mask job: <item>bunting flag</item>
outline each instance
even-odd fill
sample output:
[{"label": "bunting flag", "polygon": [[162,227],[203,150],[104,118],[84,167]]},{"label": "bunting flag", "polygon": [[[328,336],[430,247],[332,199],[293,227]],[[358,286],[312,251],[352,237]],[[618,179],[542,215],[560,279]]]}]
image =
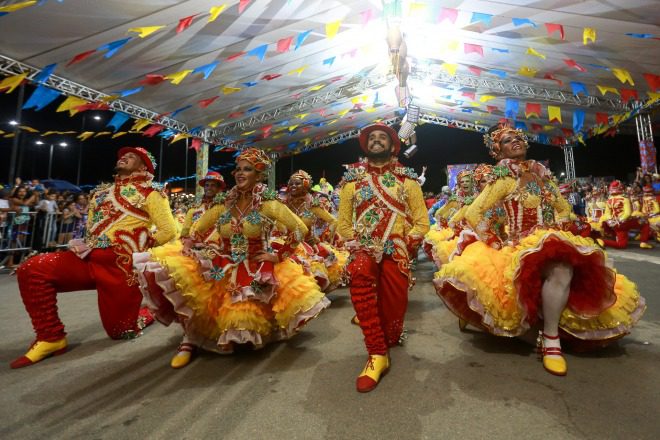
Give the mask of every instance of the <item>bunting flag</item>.
[{"label": "bunting flag", "polygon": [[138,33],[140,38],[144,38],[165,27],[164,25],[158,25],[160,26],[155,26],[139,27],[129,28],[127,32],[131,32]]},{"label": "bunting flag", "polygon": [[610,92],[619,95],[619,91],[616,88],[612,87],[597,85],[597,87],[603,96],[608,92]]},{"label": "bunting flag", "polygon": [[130,119],[130,115],[127,114],[122,112],[116,112],[106,126],[106,128],[114,127],[113,128],[115,129],[112,131],[116,132],[120,129],[123,124]]},{"label": "bunting flag", "polygon": [[53,63],[43,68],[32,80],[34,82],[41,83],[45,83],[50,76],[51,76],[57,65],[57,63]]},{"label": "bunting flag", "polygon": [[533,132],[538,132],[542,130],[542,125],[537,123],[531,123],[530,125],[532,133]]},{"label": "bunting flag", "polygon": [[515,121],[514,126],[515,129],[519,129],[525,131],[527,131],[527,125],[522,121]]},{"label": "bunting flag", "polygon": [[482,69],[476,66],[468,66],[468,70],[472,73],[477,76],[480,76],[482,71]]},{"label": "bunting flag", "polygon": [[360,13],[361,17],[361,21],[363,28],[367,26],[373,17],[373,12],[371,8],[367,10]]},{"label": "bunting flag", "polygon": [[211,7],[209,11],[210,17],[209,15],[208,23],[210,23],[216,20],[219,16],[225,9],[227,6],[226,4],[222,4],[224,5]]},{"label": "bunting flag", "polygon": [[241,88],[232,87],[226,86],[225,85],[222,89],[223,94],[228,95],[234,93],[235,93],[241,90]]},{"label": "bunting flag", "polygon": [[491,69],[487,71],[501,78],[505,78],[507,77],[507,73],[505,71],[497,69]]},{"label": "bunting flag", "polygon": [[239,14],[242,14],[250,2],[250,0],[240,0],[239,3],[238,10]]},{"label": "bunting flag", "polygon": [[333,39],[336,35],[338,32],[341,25],[341,20],[336,20],[338,21],[331,22],[326,24],[325,28],[326,34],[326,38],[329,39]]},{"label": "bunting flag", "polygon": [[177,85],[181,83],[187,76],[193,72],[193,70],[191,69],[187,69],[182,71],[181,71],[171,74],[165,76],[165,80],[170,80],[171,84]]},{"label": "bunting flag", "polygon": [[82,133],[76,137],[82,141],[84,141],[93,136],[94,136],[95,132],[89,131],[87,131]]},{"label": "bunting flag", "polygon": [[537,118],[540,118],[541,110],[541,104],[537,103],[526,103],[525,113],[525,117],[528,119],[533,116]]},{"label": "bunting flag", "polygon": [[101,102],[97,102],[93,103],[90,103],[86,104],[76,107],[77,112],[82,112],[92,110],[107,110],[110,108],[108,104]]},{"label": "bunting flag", "polygon": [[323,60],[322,64],[324,65],[331,66],[334,62],[336,57],[334,56],[329,58]]},{"label": "bunting flag", "polygon": [[152,137],[162,131],[165,127],[161,125],[157,124],[153,124],[143,132],[143,136],[150,137]]},{"label": "bunting flag", "polygon": [[448,63],[444,63],[439,66],[452,76],[455,76],[457,68],[458,68],[458,64]]},{"label": "bunting flag", "polygon": [[565,40],[564,30],[563,26],[561,24],[549,23],[545,23],[545,25],[548,35],[551,36],[556,32],[559,32],[561,40]]},{"label": "bunting flag", "polygon": [[573,115],[573,128],[574,132],[579,132],[582,130],[584,123],[585,115],[585,111],[580,109],[575,109]]},{"label": "bunting flag", "polygon": [[176,29],[176,34],[178,34],[182,32],[188,28],[192,25],[193,21],[197,14],[180,19]]},{"label": "bunting flag", "polygon": [[223,119],[218,119],[214,121],[213,121],[207,125],[212,128],[216,128],[219,124],[219,123],[223,121]]},{"label": "bunting flag", "polygon": [[659,88],[660,88],[660,75],[657,75],[649,73],[644,73],[643,75],[648,84],[651,91],[654,92]]},{"label": "bunting flag", "polygon": [[484,103],[496,98],[496,96],[490,95],[482,95],[479,100],[480,102]]},{"label": "bunting flag", "polygon": [[597,112],[595,116],[596,120],[597,125],[609,125],[609,116],[605,113]]},{"label": "bunting flag", "polygon": [[0,6],[0,12],[4,13],[8,13],[17,11],[21,9],[35,5],[38,2],[35,0],[31,0],[33,1],[26,1],[5,6]]},{"label": "bunting flag", "polygon": [[120,91],[112,92],[116,95],[112,95],[106,98],[110,101],[115,99],[118,97],[126,97],[140,92],[145,88],[142,86],[131,89],[128,89]]},{"label": "bunting flag", "polygon": [[502,53],[508,53],[510,52],[509,49],[503,48],[496,48],[494,47],[490,49],[493,50],[491,51]]},{"label": "bunting flag", "polygon": [[621,98],[626,105],[631,99],[639,100],[637,91],[633,89],[629,89],[621,88],[620,92],[621,94]]},{"label": "bunting flag", "polygon": [[521,75],[533,78],[537,74],[538,70],[527,66],[521,66],[517,73]]},{"label": "bunting flag", "polygon": [[257,85],[259,83],[256,81],[249,81],[251,82],[246,82],[240,83],[243,85],[247,87],[253,87]]},{"label": "bunting flag", "polygon": [[[40,131],[29,126],[21,125],[19,125],[19,128],[24,131],[26,131],[32,133],[37,133]],[[46,133],[42,135],[45,136],[48,134]],[[70,133],[74,133],[76,132],[72,132]]]},{"label": "bunting flag", "polygon": [[242,51],[240,52],[239,52],[226,58],[226,61],[229,62],[233,61],[238,58],[246,54],[246,52]]},{"label": "bunting flag", "polygon": [[470,22],[470,24],[481,22],[488,26],[490,26],[493,15],[489,14],[474,12],[473,13]]},{"label": "bunting flag", "polygon": [[437,21],[438,23],[442,23],[445,19],[449,20],[452,24],[455,24],[458,15],[458,11],[457,9],[447,8],[442,8],[442,9],[439,16]]},{"label": "bunting flag", "polygon": [[516,119],[519,107],[519,101],[515,99],[511,98],[506,98],[505,112],[505,116],[510,119]]},{"label": "bunting flag", "polygon": [[179,141],[180,140],[192,137],[192,136],[186,133],[177,133],[172,139],[170,142],[170,143],[174,143]]},{"label": "bunting flag", "polygon": [[548,119],[551,123],[555,122],[562,123],[561,110],[561,108],[557,106],[548,106]]},{"label": "bunting flag", "polygon": [[476,53],[482,56],[483,58],[483,47],[479,45],[476,44],[464,43],[464,52],[466,55],[472,53]]},{"label": "bunting flag", "polygon": [[78,97],[74,96],[67,96],[67,98],[60,104],[56,110],[56,112],[60,112],[69,111],[69,115],[72,116],[76,114],[80,111],[78,108],[83,105],[88,104],[88,101]]},{"label": "bunting flag", "polygon": [[264,44],[247,52],[246,56],[256,56],[262,62],[264,58],[268,48],[268,44]]},{"label": "bunting flag", "polygon": [[308,67],[309,66],[305,65],[301,67],[290,71],[288,74],[289,75],[298,74],[296,75],[300,76],[304,70],[308,68]]},{"label": "bunting flag", "polygon": [[534,49],[530,47],[528,49],[527,47],[526,54],[529,55],[530,55],[538,57],[542,59],[546,59],[546,55],[542,54],[538,52]]},{"label": "bunting flag", "polygon": [[475,92],[471,92],[466,91],[462,92],[461,96],[467,97],[471,99],[471,100],[475,100],[476,96]]},{"label": "bunting flag", "polygon": [[202,140],[199,138],[193,138],[189,147],[189,149],[191,149],[195,150],[195,152],[199,153],[200,150],[202,145]]},{"label": "bunting flag", "polygon": [[265,74],[267,75],[263,75],[261,79],[264,80],[270,81],[274,79],[278,78],[282,76],[281,74]]},{"label": "bunting flag", "polygon": [[127,132],[118,132],[114,134],[110,137],[113,139],[115,139],[122,136],[127,134]]},{"label": "bunting flag", "polygon": [[56,99],[60,94],[58,91],[41,85],[39,85],[33,92],[27,102],[23,105],[22,109],[28,109],[33,108],[37,111],[41,110]]},{"label": "bunting flag", "polygon": [[586,27],[583,30],[583,45],[587,45],[589,40],[593,43],[597,42],[596,41],[596,30],[592,28]]},{"label": "bunting flag", "polygon": [[640,33],[625,33],[625,35],[635,38],[644,39],[649,39],[654,38],[654,34]]},{"label": "bunting flag", "polygon": [[552,80],[558,83],[559,86],[563,86],[563,81],[562,81],[554,76],[554,74],[550,73],[546,73],[543,78],[545,79]]},{"label": "bunting flag", "polygon": [[110,135],[113,133],[108,131],[104,131],[102,132],[97,132],[94,136],[95,138],[105,136]]},{"label": "bunting flag", "polygon": [[139,82],[139,84],[144,85],[156,85],[166,80],[165,76],[164,75],[156,74],[147,74],[144,79]]},{"label": "bunting flag", "polygon": [[297,37],[296,39],[296,43],[293,51],[297,50],[312,31],[308,30],[309,31],[300,32]]},{"label": "bunting flag", "polygon": [[90,56],[96,52],[95,48],[94,50],[90,50],[76,55],[68,62],[66,66],[68,66],[79,62],[82,61]]},{"label": "bunting flag", "polygon": [[146,119],[141,118],[136,121],[135,122],[131,128],[130,131],[139,132],[144,128],[150,124],[150,121]]},{"label": "bunting flag", "polygon": [[537,27],[537,24],[532,21],[532,20],[525,18],[512,18],[512,22],[515,27],[519,27],[523,25],[528,24],[535,28]]},{"label": "bunting flag", "polygon": [[220,62],[221,61],[215,61],[208,64],[195,68],[192,72],[193,74],[202,73],[205,80],[209,77],[216,68]]},{"label": "bunting flag", "polygon": [[578,63],[571,59],[564,59],[565,64],[569,66],[569,67],[573,67],[582,72],[586,72],[587,70],[582,66],[578,64]]},{"label": "bunting flag", "polygon": [[179,114],[188,109],[192,107],[192,104],[189,104],[185,106],[178,109],[177,109],[171,113],[170,118],[174,118]]},{"label": "bunting flag", "polygon": [[[585,96],[588,96],[588,92],[585,85],[581,82],[571,81],[570,83],[573,94],[577,96],[581,91]],[[575,130],[578,131],[580,130]]]},{"label": "bunting flag", "polygon": [[216,95],[216,96],[198,101],[197,104],[198,102],[199,107],[204,108],[206,108],[219,98],[219,95]]},{"label": "bunting flag", "polygon": [[291,45],[293,40],[292,36],[278,40],[277,45],[277,52],[282,53],[289,51]]},{"label": "bunting flag", "polygon": [[26,72],[21,74],[15,75],[8,77],[4,78],[0,83],[0,91],[5,91],[5,93],[12,93],[26,78],[28,74]]},{"label": "bunting flag", "polygon": [[97,47],[97,51],[101,52],[103,51],[107,51],[104,56],[104,58],[110,58],[119,50],[130,41],[134,37],[128,37],[123,39],[114,41],[103,45],[98,48]]},{"label": "bunting flag", "polygon": [[626,83],[627,81],[630,85],[634,86],[635,84],[630,74],[626,69],[618,68],[612,68],[611,70],[614,75],[621,83]]}]

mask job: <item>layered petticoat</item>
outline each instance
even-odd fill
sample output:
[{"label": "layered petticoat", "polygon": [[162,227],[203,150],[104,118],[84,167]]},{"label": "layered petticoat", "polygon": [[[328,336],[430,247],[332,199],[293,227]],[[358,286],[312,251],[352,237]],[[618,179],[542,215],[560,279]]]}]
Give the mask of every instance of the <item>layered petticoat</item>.
[{"label": "layered petticoat", "polygon": [[245,260],[237,264],[229,257],[209,248],[192,252],[191,256],[182,255],[180,243],[153,248],[149,253],[134,254],[134,266],[138,274],[142,291],[147,303],[157,319],[167,326],[176,319],[184,326],[187,337],[190,342],[205,349],[220,352],[231,352],[233,343],[242,344],[250,343],[255,348],[261,348],[268,342],[288,339],[297,333],[304,324],[319,314],[330,302],[320,290],[313,277],[306,273],[301,265],[289,259],[275,264],[268,262],[259,263]]},{"label": "layered petticoat", "polygon": [[455,257],[435,274],[434,283],[438,294],[452,312],[472,324],[500,336],[520,336],[541,320],[541,289],[543,281],[543,272],[548,263],[564,262],[573,266],[573,276],[567,305],[561,316],[559,325],[564,337],[570,336],[582,340],[609,341],[625,335],[640,318],[646,308],[644,298],[640,296],[635,284],[609,266],[605,252],[598,248],[591,239],[579,237],[563,231],[538,229],[514,246],[506,246],[498,250],[478,241],[467,246],[461,255]]},{"label": "layered petticoat", "polygon": [[[322,291],[327,293],[335,289],[342,284],[342,279],[343,269],[348,259],[348,252],[340,250],[327,243],[322,242],[312,246],[306,243],[302,242],[295,248],[295,259],[308,268]],[[276,250],[283,245],[283,241],[280,237],[271,241],[271,246]]]},{"label": "layered petticoat", "polygon": [[423,248],[428,257],[433,260],[438,268],[445,264],[449,261],[450,257],[456,248],[458,239],[453,228],[446,227],[437,229],[439,228],[432,227],[426,235],[423,244]]}]

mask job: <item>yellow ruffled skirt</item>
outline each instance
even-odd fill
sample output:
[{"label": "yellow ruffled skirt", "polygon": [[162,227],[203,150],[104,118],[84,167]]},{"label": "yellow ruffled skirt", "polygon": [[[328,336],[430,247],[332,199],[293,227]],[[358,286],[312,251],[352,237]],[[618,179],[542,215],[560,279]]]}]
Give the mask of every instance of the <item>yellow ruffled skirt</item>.
[{"label": "yellow ruffled skirt", "polygon": [[608,266],[606,254],[595,245],[591,239],[579,237],[563,231],[538,230],[524,239],[516,246],[505,246],[500,250],[494,249],[481,242],[470,243],[460,256],[456,256],[435,274],[434,284],[437,292],[451,311],[459,317],[496,335],[505,336],[518,336],[523,334],[539,321],[543,266],[549,262],[564,262],[573,266],[573,277],[568,303],[560,318],[560,328],[565,336],[569,336],[582,340],[608,341],[626,335],[643,314],[646,306],[634,283]]},{"label": "yellow ruffled skirt", "polygon": [[453,228],[448,227],[439,229],[431,228],[424,238],[424,246],[427,254],[430,252],[432,258],[436,265],[439,267],[449,262],[450,257],[456,248],[458,239]]}]

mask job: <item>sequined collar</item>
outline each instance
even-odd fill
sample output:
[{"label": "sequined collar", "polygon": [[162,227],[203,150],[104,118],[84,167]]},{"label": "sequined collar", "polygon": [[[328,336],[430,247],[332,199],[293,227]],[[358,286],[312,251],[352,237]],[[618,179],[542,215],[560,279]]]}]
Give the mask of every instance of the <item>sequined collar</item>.
[{"label": "sequined collar", "polygon": [[137,172],[125,177],[119,175],[115,175],[115,184],[121,186],[129,184],[133,184],[150,185],[153,179],[153,175],[147,172]]}]

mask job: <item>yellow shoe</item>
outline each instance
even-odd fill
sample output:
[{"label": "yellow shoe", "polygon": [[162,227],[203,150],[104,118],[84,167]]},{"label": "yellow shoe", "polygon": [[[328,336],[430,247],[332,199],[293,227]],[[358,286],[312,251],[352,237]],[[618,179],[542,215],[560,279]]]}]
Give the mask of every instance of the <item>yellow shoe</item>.
[{"label": "yellow shoe", "polygon": [[643,249],[652,249],[655,247],[647,242],[643,242],[638,246]]},{"label": "yellow shoe", "polygon": [[356,384],[357,391],[363,393],[369,392],[376,388],[381,378],[389,371],[390,364],[389,355],[370,355],[366,365],[360,375],[357,379]]},{"label": "yellow shoe", "polygon": [[559,376],[565,376],[567,373],[567,364],[564,358],[560,347],[545,347],[543,340],[543,338],[554,340],[559,339],[559,335],[555,336],[549,336],[540,331],[537,340],[537,347],[539,354],[542,358],[544,369],[551,374]]},{"label": "yellow shoe", "polygon": [[33,343],[27,353],[14,361],[9,365],[14,369],[33,365],[41,361],[50,356],[56,356],[64,353],[67,349],[67,342],[66,338],[62,338],[53,342],[51,342],[38,340]]},{"label": "yellow shoe", "polygon": [[465,331],[468,324],[468,323],[466,320],[459,318],[458,323],[459,329],[462,333],[463,332]]},{"label": "yellow shoe", "polygon": [[177,369],[187,366],[190,362],[194,353],[196,352],[196,348],[193,344],[187,343],[181,343],[177,349],[177,352],[171,360],[170,364],[172,368]]},{"label": "yellow shoe", "polygon": [[605,248],[605,244],[603,240],[601,238],[597,238],[596,241],[597,244],[603,249]]},{"label": "yellow shoe", "polygon": [[358,315],[354,315],[351,320],[351,324],[359,326],[360,324],[360,322],[357,316]]}]

